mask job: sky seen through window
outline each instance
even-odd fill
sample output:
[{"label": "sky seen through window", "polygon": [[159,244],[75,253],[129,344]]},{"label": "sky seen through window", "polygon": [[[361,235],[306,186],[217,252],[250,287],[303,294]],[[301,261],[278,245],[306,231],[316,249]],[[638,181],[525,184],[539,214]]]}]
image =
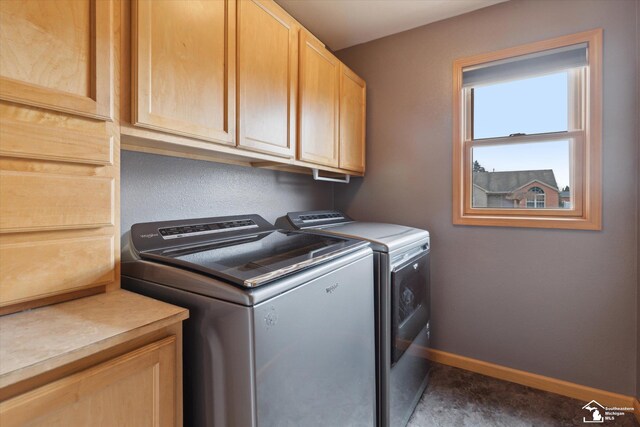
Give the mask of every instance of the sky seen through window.
[{"label": "sky seen through window", "polygon": [[[474,87],[474,139],[501,137],[516,133],[530,134],[568,131],[568,71],[488,85]],[[560,190],[570,184],[569,140],[548,142],[487,146],[474,146],[473,151],[473,160],[478,162],[488,171],[505,171],[553,169]]]}]

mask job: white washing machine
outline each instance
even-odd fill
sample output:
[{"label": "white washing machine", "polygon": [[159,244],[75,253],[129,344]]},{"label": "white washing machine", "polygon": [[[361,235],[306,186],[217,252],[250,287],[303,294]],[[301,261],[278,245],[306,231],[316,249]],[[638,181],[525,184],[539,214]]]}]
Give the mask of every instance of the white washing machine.
[{"label": "white washing machine", "polygon": [[428,231],[400,225],[392,224],[354,221],[340,211],[324,210],[320,211],[292,212],[278,219],[275,226],[296,230],[305,230],[366,241],[370,243],[374,253],[374,272],[376,313],[376,354],[377,422],[380,427],[397,427],[406,425],[427,385],[430,367],[426,354],[429,344],[430,328],[430,236]]}]

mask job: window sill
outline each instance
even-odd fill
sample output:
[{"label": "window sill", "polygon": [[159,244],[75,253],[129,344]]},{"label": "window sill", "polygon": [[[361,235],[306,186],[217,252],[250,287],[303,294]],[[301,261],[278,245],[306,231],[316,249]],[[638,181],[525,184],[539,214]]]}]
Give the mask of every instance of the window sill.
[{"label": "window sill", "polygon": [[601,218],[571,217],[564,217],[536,216],[526,217],[520,216],[516,217],[512,216],[488,215],[468,215],[470,214],[458,215],[454,214],[453,221],[453,225],[487,226],[502,227],[546,228],[551,229],[600,230],[602,230]]}]

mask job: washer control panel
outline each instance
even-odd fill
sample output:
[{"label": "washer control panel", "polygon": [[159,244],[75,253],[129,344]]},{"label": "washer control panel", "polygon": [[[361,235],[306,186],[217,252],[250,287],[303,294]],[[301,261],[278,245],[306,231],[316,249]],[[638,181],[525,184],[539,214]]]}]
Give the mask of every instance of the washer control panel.
[{"label": "washer control panel", "polygon": [[252,219],[239,219],[241,220],[208,223],[161,228],[158,231],[163,239],[172,239],[184,237],[218,233],[228,231],[234,230],[234,231],[254,228],[258,228],[258,225]]},{"label": "washer control panel", "polygon": [[225,242],[236,239],[244,239],[272,231],[276,228],[260,216],[255,214],[193,219],[173,221],[165,221],[134,224],[131,229],[130,237],[134,248],[139,252],[145,252],[163,250],[172,250],[179,247]]}]

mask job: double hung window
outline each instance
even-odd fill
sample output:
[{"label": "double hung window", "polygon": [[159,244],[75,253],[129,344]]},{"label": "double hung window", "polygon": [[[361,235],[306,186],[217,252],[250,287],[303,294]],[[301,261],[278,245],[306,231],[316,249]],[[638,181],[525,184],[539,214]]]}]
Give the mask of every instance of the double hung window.
[{"label": "double hung window", "polygon": [[455,224],[560,228],[601,229],[601,118],[600,95],[602,31],[594,30],[586,32],[458,60],[454,64],[454,109],[453,220]]}]

